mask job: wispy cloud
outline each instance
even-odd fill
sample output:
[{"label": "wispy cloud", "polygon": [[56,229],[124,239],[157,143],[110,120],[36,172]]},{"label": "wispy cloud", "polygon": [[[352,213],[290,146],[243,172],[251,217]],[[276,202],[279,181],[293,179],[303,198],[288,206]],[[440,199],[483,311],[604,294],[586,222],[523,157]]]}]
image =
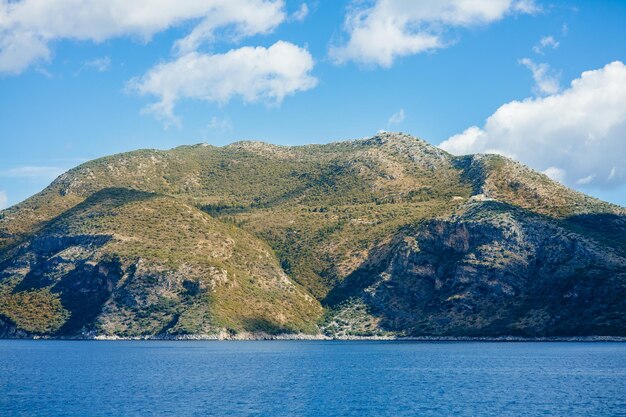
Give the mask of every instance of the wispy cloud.
[{"label": "wispy cloud", "polygon": [[105,72],[109,70],[111,65],[111,59],[107,56],[103,56],[105,57],[96,58],[85,63],[83,68],[93,69],[99,72]]},{"label": "wispy cloud", "polygon": [[63,173],[65,169],[59,167],[41,166],[19,166],[16,167],[0,171],[0,177],[19,178],[23,178],[37,180],[51,180]]},{"label": "wispy cloud", "polygon": [[559,92],[561,88],[560,85],[560,73],[550,68],[549,64],[543,63],[536,63],[527,57],[520,60],[520,64],[524,65],[531,71],[535,84],[532,91],[537,95],[541,96],[555,94]]},{"label": "wispy cloud", "polygon": [[213,116],[207,125],[207,130],[215,130],[221,133],[233,131],[233,127],[230,119],[226,118],[220,118]]},{"label": "wispy cloud", "polygon": [[0,190],[0,210],[4,209],[7,207],[8,203],[8,197],[6,191],[2,190]]},{"label": "wispy cloud", "polygon": [[302,21],[308,16],[309,12],[309,8],[307,4],[306,3],[302,3],[299,9],[291,15],[291,19],[295,20],[296,21]]},{"label": "wispy cloud", "polygon": [[403,122],[405,118],[405,113],[404,109],[400,109],[397,113],[395,113],[389,118],[388,123],[390,125],[395,125],[399,124]]},{"label": "wispy cloud", "polygon": [[554,50],[560,46],[560,42],[556,40],[553,36],[546,36],[541,38],[539,42],[533,46],[533,51],[538,54],[543,55],[545,54],[545,50],[550,49]]}]

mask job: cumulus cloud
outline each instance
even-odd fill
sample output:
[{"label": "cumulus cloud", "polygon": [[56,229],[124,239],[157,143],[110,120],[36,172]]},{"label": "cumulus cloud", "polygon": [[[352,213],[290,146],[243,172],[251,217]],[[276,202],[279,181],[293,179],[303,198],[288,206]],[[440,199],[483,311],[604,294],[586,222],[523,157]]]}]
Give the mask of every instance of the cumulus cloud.
[{"label": "cumulus cloud", "polygon": [[445,47],[451,42],[446,39],[446,30],[452,28],[465,28],[488,24],[501,19],[507,15],[523,13],[532,13],[539,10],[532,0],[423,0],[419,1],[391,0],[377,0],[373,2],[354,2],[348,11],[344,24],[348,39],[345,44],[331,47],[330,56],[338,63],[352,61],[390,67],[396,58]]},{"label": "cumulus cloud", "polygon": [[0,190],[0,210],[7,208],[8,204],[8,198],[7,194],[4,190]]},{"label": "cumulus cloud", "polygon": [[510,156],[570,186],[611,188],[626,184],[626,65],[618,61],[596,70],[584,72],[562,92],[544,97],[529,98],[522,101],[514,101],[503,105],[488,119],[482,128],[474,126],[440,144],[441,148],[454,154],[483,153],[498,153]]},{"label": "cumulus cloud", "polygon": [[540,39],[540,40],[537,44],[533,46],[533,51],[538,54],[543,55],[546,49],[556,49],[560,46],[560,42],[559,42],[552,36],[547,36]]},{"label": "cumulus cloud", "polygon": [[229,35],[234,38],[269,32],[286,19],[283,0],[187,0],[182,2],[177,0],[92,0],[88,1],[66,0],[0,0],[0,73],[19,73],[35,62],[50,59],[51,55],[50,43],[55,40],[70,39],[98,42],[121,36],[131,36],[147,41],[156,33],[189,21],[199,21],[191,33],[176,44],[183,54],[194,49],[203,42],[212,39],[217,29],[228,28]]},{"label": "cumulus cloud", "polygon": [[405,117],[405,114],[404,109],[400,109],[397,113],[394,113],[389,119],[387,123],[391,125],[395,124],[399,124],[404,121]]},{"label": "cumulus cloud", "polygon": [[549,95],[558,93],[561,89],[560,84],[560,73],[554,70],[546,63],[541,63],[537,64],[528,58],[524,58],[519,61],[531,71],[535,84],[533,87],[533,92],[537,95]]},{"label": "cumulus cloud", "polygon": [[235,97],[240,97],[245,102],[264,102],[268,104],[279,104],[286,96],[313,88],[317,83],[317,79],[311,75],[314,64],[313,58],[307,50],[287,42],[279,41],[268,48],[260,47],[244,47],[231,50],[223,54],[205,54],[197,52],[190,52],[172,61],[157,65],[142,76],[131,80],[126,88],[130,91],[157,97],[158,101],[144,110],[170,123],[178,124],[179,120],[174,113],[175,103],[181,99],[196,99],[223,104]]}]

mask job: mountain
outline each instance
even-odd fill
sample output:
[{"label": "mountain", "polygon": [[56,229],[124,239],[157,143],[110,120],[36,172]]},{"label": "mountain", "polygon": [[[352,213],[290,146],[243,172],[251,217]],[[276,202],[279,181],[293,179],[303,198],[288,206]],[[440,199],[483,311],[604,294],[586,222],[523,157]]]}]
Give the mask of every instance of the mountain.
[{"label": "mountain", "polygon": [[565,336],[598,335],[626,336],[626,209],[575,192],[514,161],[494,154],[456,157],[407,134],[381,133],[371,138],[320,145],[289,147],[242,141],[223,147],[205,145],[185,146],[166,151],[143,150],[97,159],[66,172],[40,193],[0,213],[0,337],[186,336],[223,337],[263,334],[300,334],[338,336]]}]

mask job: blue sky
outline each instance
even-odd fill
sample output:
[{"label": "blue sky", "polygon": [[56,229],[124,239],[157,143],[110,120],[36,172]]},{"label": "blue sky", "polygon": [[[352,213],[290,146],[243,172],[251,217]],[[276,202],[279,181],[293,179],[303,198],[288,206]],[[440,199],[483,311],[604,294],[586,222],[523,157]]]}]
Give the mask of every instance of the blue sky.
[{"label": "blue sky", "polygon": [[626,1],[565,1],[495,0],[464,3],[458,0],[370,1],[191,0],[183,6],[165,0],[157,11],[151,1],[93,0],[78,8],[69,0],[50,2],[0,0],[0,208],[15,204],[45,187],[56,175],[87,160],[114,153],[142,148],[164,149],[200,142],[222,145],[238,140],[251,139],[290,145],[326,142],[370,136],[383,129],[413,134],[454,153],[497,152],[513,157],[572,187],[626,207],[626,66]]}]

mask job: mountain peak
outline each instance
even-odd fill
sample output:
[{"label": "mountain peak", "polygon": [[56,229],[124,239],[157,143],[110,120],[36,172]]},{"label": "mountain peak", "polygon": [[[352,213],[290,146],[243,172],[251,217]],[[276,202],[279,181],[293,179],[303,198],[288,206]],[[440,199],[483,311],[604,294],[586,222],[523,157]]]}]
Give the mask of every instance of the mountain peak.
[{"label": "mountain peak", "polygon": [[93,160],[67,172],[40,193],[0,214],[0,336],[145,336],[182,337],[189,334],[216,338],[218,334],[302,332],[337,336],[362,335],[623,335],[626,327],[626,217],[623,210],[575,192],[518,163],[493,154],[455,157],[420,139],[401,133],[381,132],[369,138],[321,145],[282,146],[253,141],[237,142],[227,146],[183,146],[167,151],[141,150]]}]

